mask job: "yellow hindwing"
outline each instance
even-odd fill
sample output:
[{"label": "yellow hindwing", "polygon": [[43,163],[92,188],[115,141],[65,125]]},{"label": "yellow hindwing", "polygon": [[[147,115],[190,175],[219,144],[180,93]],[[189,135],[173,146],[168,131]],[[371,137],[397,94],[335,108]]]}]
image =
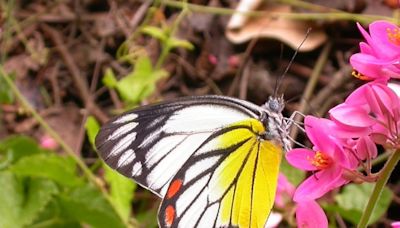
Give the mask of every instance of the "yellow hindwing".
[{"label": "yellow hindwing", "polygon": [[218,219],[218,224],[225,225],[230,225],[242,227],[264,227],[274,202],[278,175],[282,152],[281,145],[277,145],[270,141],[261,139],[257,136],[264,132],[265,129],[261,122],[255,119],[250,119],[233,124],[232,126],[247,126],[227,132],[219,137],[219,141],[221,148],[226,148],[237,143],[244,139],[248,139],[244,144],[230,154],[219,166],[213,176],[210,186],[213,186],[210,190],[215,198],[222,197]]}]

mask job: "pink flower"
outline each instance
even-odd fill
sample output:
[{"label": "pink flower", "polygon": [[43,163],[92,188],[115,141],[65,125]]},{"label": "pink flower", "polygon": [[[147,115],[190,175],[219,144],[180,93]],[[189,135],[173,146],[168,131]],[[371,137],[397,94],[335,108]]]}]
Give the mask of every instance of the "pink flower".
[{"label": "pink flower", "polygon": [[378,153],[376,145],[372,140],[370,137],[366,136],[367,137],[362,137],[360,138],[356,141],[355,150],[354,149],[356,156],[361,160],[371,160],[375,158],[376,158]]},{"label": "pink flower", "polygon": [[282,208],[284,208],[287,202],[291,201],[292,198],[295,191],[295,187],[287,180],[286,176],[280,173],[278,177],[278,181],[276,194],[275,201],[275,206]]},{"label": "pink flower", "polygon": [[337,137],[348,138],[356,138],[366,136],[370,136],[374,142],[389,147],[396,148],[400,147],[400,102],[398,97],[391,89],[381,82],[372,82],[364,85],[356,90],[347,98],[345,102],[333,108],[329,111],[331,119],[334,121],[337,127],[331,129]]},{"label": "pink flower", "polygon": [[395,78],[400,78],[400,32],[399,27],[394,24],[384,21],[376,21],[369,25],[369,34],[364,30],[360,24],[356,24],[367,42],[360,42],[360,53],[357,53],[351,56],[350,62],[354,69],[362,75],[357,74],[354,76],[358,76],[362,79],[373,80],[381,78],[386,80],[392,77]]},{"label": "pink flower", "polygon": [[328,221],[326,216],[324,212],[317,202],[316,202],[312,200],[310,201],[301,201],[297,203],[296,212],[296,216],[297,226],[300,228],[327,228],[328,226]]},{"label": "pink flower", "polygon": [[44,135],[40,138],[40,146],[45,149],[49,149],[52,150],[57,149],[59,145],[58,144],[52,137],[46,134]]},{"label": "pink flower", "polygon": [[344,172],[348,169],[354,169],[355,165],[351,161],[341,145],[339,140],[330,135],[330,128],[324,123],[329,122],[329,120],[316,118],[308,115],[305,119],[305,128],[307,136],[314,145],[312,150],[300,148],[301,149],[294,149],[286,153],[286,158],[291,165],[297,168],[312,172],[316,172],[303,182],[300,185],[296,190],[293,199],[296,202],[313,200],[319,198],[332,189],[339,187],[348,182],[348,180],[344,178]]},{"label": "pink flower", "polygon": [[391,223],[391,227],[394,228],[400,228],[400,221],[396,221],[396,222]]}]

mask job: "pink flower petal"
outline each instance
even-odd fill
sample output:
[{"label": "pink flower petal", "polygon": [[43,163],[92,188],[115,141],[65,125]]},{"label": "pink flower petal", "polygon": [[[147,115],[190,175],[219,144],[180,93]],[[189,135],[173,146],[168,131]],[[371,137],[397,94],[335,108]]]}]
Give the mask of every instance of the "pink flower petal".
[{"label": "pink flower petal", "polygon": [[400,228],[400,221],[396,221],[396,222],[391,223],[391,227],[394,228]]},{"label": "pink flower petal", "polygon": [[370,137],[361,137],[358,141],[356,147],[357,156],[362,160],[371,159],[375,158],[377,155],[377,148],[375,144],[371,139]]},{"label": "pink flower petal", "polygon": [[393,110],[398,109],[400,105],[399,100],[396,94],[386,85],[385,85],[378,83],[369,83],[371,88],[371,97],[372,98],[368,99],[370,105],[372,99],[376,100],[376,105],[375,110],[371,108],[373,112],[380,113],[390,113],[391,116],[395,115],[394,114]]},{"label": "pink flower petal", "polygon": [[375,21],[369,25],[369,34],[359,23],[357,26],[367,42],[360,42],[360,53],[355,54],[350,58],[350,62],[354,69],[355,69],[363,75],[371,79],[383,79],[387,80],[390,78],[400,78],[400,40],[398,37],[399,26],[385,21]]},{"label": "pink flower petal", "polygon": [[342,168],[336,167],[334,168],[326,169],[318,172],[309,177],[303,182],[298,187],[294,195],[293,200],[296,202],[307,200],[311,200],[318,199],[331,190],[340,186],[348,182],[348,181],[342,178],[342,174],[343,172]]},{"label": "pink flower petal", "polygon": [[315,166],[311,164],[311,160],[315,157],[315,152],[311,150],[305,149],[293,149],[288,152],[285,155],[288,162],[293,166],[299,169],[310,171],[314,171],[318,169]]},{"label": "pink flower petal", "polygon": [[372,55],[374,54],[373,50],[368,44],[364,42],[360,42],[359,47],[360,45],[360,52],[364,54]]},{"label": "pink flower petal", "polygon": [[330,110],[329,112],[331,119],[332,119],[344,125],[351,127],[362,128],[369,127],[375,124],[376,123],[374,119],[360,106],[357,106],[350,104],[343,103],[338,105]]},{"label": "pink flower petal", "polygon": [[284,208],[287,203],[290,202],[293,197],[294,191],[295,193],[295,188],[288,180],[284,174],[280,173],[278,177],[278,181],[275,199],[275,206],[279,208]]},{"label": "pink flower petal", "polygon": [[332,137],[330,128],[334,123],[330,120],[322,118],[318,118],[311,116],[306,116],[304,121],[305,125],[305,129],[308,137],[313,144],[314,146],[314,150],[323,152],[329,154],[337,148],[336,140]]},{"label": "pink flower petal", "polygon": [[[386,21],[375,21],[369,25],[369,31],[374,47],[374,48],[378,53],[381,58],[387,58],[391,59],[396,58],[399,56],[400,52],[399,53],[400,47],[394,43],[389,38],[389,37],[388,31],[398,30],[399,28],[395,25]],[[372,43],[369,44],[372,45]]]},{"label": "pink flower petal", "polygon": [[372,41],[371,37],[370,36],[366,30],[362,27],[360,23],[357,23],[357,26],[364,38],[367,42],[368,43],[370,44]]},{"label": "pink flower petal", "polygon": [[342,139],[351,138],[357,138],[363,136],[369,135],[371,132],[371,128],[363,127],[364,128],[353,127],[349,127],[345,125],[343,125],[339,122],[337,122],[336,126],[332,126],[331,131],[332,129],[332,135],[333,135],[338,138],[344,138]]},{"label": "pink flower petal", "polygon": [[373,79],[384,78],[388,79],[390,75],[382,74],[382,66],[384,65],[388,65],[382,63],[376,64],[376,57],[372,55],[363,53],[355,53],[357,54],[353,54],[350,58],[350,64],[351,64],[353,68],[363,75],[367,76],[369,78]]},{"label": "pink flower petal", "polygon": [[303,228],[327,228],[328,226],[328,221],[326,216],[324,212],[320,206],[314,201],[302,201],[297,204],[296,211],[296,218],[297,226]]}]

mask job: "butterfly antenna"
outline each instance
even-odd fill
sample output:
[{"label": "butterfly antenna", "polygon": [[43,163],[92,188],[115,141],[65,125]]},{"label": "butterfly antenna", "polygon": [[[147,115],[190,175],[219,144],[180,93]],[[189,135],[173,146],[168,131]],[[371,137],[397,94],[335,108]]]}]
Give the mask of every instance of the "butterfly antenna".
[{"label": "butterfly antenna", "polygon": [[280,88],[282,82],[285,75],[286,75],[292,64],[299,51],[299,50],[307,39],[312,29],[310,28],[308,28],[306,34],[304,38],[300,44],[295,51],[295,52],[292,57],[284,71],[280,77],[278,77],[275,84],[274,92],[273,94],[275,98],[277,96],[278,88]]}]

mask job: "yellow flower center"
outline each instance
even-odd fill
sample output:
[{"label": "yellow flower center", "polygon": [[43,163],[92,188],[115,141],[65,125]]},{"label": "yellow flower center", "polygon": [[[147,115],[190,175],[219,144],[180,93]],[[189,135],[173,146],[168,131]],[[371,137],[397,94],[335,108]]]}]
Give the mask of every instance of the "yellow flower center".
[{"label": "yellow flower center", "polygon": [[328,167],[329,167],[332,162],[331,158],[327,155],[326,154],[321,152],[322,151],[317,151],[312,159],[310,159],[311,164],[315,166],[316,168],[320,169],[324,169]]},{"label": "yellow flower center", "polygon": [[394,29],[388,28],[386,30],[389,41],[395,45],[400,46],[400,30],[397,28],[392,28]]},{"label": "yellow flower center", "polygon": [[366,76],[355,70],[352,71],[352,76],[353,76],[361,80],[372,80],[367,76]]}]

